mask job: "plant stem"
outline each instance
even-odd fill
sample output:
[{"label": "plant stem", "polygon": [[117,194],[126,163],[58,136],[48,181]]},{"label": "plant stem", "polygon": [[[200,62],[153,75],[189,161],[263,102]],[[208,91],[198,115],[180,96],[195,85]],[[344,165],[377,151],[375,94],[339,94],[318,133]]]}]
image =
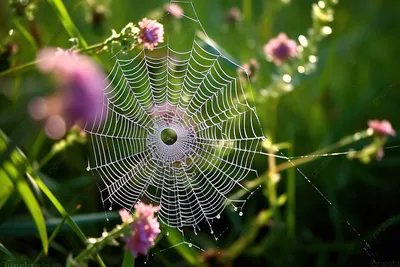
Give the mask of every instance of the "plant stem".
[{"label": "plant stem", "polygon": [[17,18],[13,18],[12,21],[15,25],[19,32],[26,38],[35,54],[38,49],[38,46],[35,41],[34,37],[27,31]]},{"label": "plant stem", "polygon": [[[327,156],[338,155],[336,156],[347,154],[345,152],[337,154],[327,154],[343,147],[367,138],[372,136],[371,132],[367,130],[364,131],[360,132],[347,136],[343,138],[337,142],[331,145],[319,150],[317,150],[305,156],[292,160],[289,162],[282,163],[276,166],[276,172],[278,173],[295,167],[298,167],[303,164],[311,162],[323,156]],[[264,175],[268,175],[269,171],[268,169],[264,174],[257,178],[251,181],[245,183],[245,187],[249,190],[254,189],[266,180],[263,179]],[[243,196],[248,191],[240,190],[231,196],[232,199],[237,199]]]},{"label": "plant stem", "polygon": [[276,167],[276,171],[279,172],[295,167],[292,165],[298,166],[315,160],[318,158],[326,156],[333,156],[338,155],[336,156],[347,154],[346,152],[334,154],[329,154],[329,153],[338,149],[345,146],[349,145],[358,141],[372,136],[373,132],[366,130],[343,138],[337,142],[331,145],[321,149],[317,150],[314,152],[305,156],[300,157],[291,161],[292,162],[287,162],[280,164]]},{"label": "plant stem", "polygon": [[[19,72],[23,72],[28,70],[36,65],[39,61],[40,60],[35,60],[18,66],[14,68],[9,69],[2,72],[0,72],[0,77],[6,76],[19,73]],[[103,43],[99,43],[77,50],[81,53],[86,53],[90,52],[94,50],[100,50],[106,45]]]},{"label": "plant stem", "polygon": [[262,227],[267,223],[273,214],[272,210],[262,210],[258,215],[255,220],[249,228],[249,232],[241,236],[229,249],[225,251],[222,255],[221,262],[231,262],[239,256],[245,249],[248,245],[252,243],[257,236]]},{"label": "plant stem", "polygon": [[[290,238],[294,238],[295,234],[295,226],[296,222],[295,218],[296,208],[296,173],[294,168],[290,168],[287,172],[287,195],[288,199],[287,206],[286,220],[288,231],[288,237]],[[289,150],[288,156],[291,157],[294,153],[294,148],[293,150],[294,144],[294,140],[292,143],[293,145]]]},{"label": "plant stem", "polygon": [[124,225],[119,225],[115,228],[112,231],[108,232],[101,237],[97,239],[95,243],[89,243],[85,250],[80,253],[77,257],[75,257],[74,261],[79,262],[84,261],[88,259],[94,254],[95,254],[100,250],[108,243],[112,242],[112,240],[119,238],[123,233],[129,229],[129,224],[122,224]]}]

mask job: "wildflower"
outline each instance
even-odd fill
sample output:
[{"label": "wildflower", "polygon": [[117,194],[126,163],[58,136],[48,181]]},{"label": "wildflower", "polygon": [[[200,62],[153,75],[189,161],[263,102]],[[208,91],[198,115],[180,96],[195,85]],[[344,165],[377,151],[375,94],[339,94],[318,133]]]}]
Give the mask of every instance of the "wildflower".
[{"label": "wildflower", "polygon": [[151,50],[160,43],[164,42],[164,29],[163,25],[159,23],[155,20],[150,20],[146,18],[143,19],[143,20],[139,22],[140,33],[138,37],[138,41],[139,43],[144,45],[144,47]]},{"label": "wildflower", "polygon": [[[242,77],[247,79],[246,77],[248,74],[248,76],[250,80],[254,79],[255,76],[260,67],[259,62],[255,59],[253,58],[248,61],[250,62],[245,63],[239,70],[239,75]],[[246,72],[247,70],[247,74],[246,76]]]},{"label": "wildflower", "polygon": [[297,43],[293,40],[289,39],[285,33],[281,33],[275,38],[270,40],[264,47],[264,52],[269,60],[273,61],[276,65],[280,65],[284,62],[297,55],[296,44]]},{"label": "wildflower", "polygon": [[[139,203],[135,205],[135,218],[130,225],[131,233],[126,239],[126,249],[130,249],[133,255],[136,257],[140,254],[146,255],[150,247],[154,246],[154,242],[160,232],[160,227],[159,223],[154,215],[160,208],[151,205],[147,205],[143,203]],[[120,215],[123,222],[129,222],[130,216],[129,211],[120,211]]]},{"label": "wildflower", "polygon": [[372,120],[368,122],[368,126],[372,129],[373,129],[375,133],[381,136],[393,136],[396,134],[394,129],[393,129],[391,124],[389,121],[385,120],[381,121],[377,120]]},{"label": "wildflower", "polygon": [[235,24],[241,21],[242,21],[242,14],[240,9],[236,7],[232,8],[226,13],[225,18],[227,22],[231,24]]},{"label": "wildflower", "polygon": [[69,128],[78,123],[87,123],[89,126],[94,124],[98,112],[102,110],[104,97],[103,90],[108,84],[105,82],[106,76],[90,58],[74,53],[48,48],[40,51],[37,66],[40,71],[44,73],[51,73],[54,77],[59,90],[49,97],[33,99],[28,106],[28,111],[32,118],[38,120],[47,119],[45,129],[49,137],[55,139],[61,138],[61,129],[64,129],[61,125],[65,125],[65,128]]},{"label": "wildflower", "polygon": [[184,12],[180,5],[172,3],[170,4],[166,4],[164,7],[165,12],[169,13],[170,14],[174,17],[179,19],[183,17]]},{"label": "wildflower", "polygon": [[132,221],[133,219],[132,215],[131,214],[128,210],[124,209],[121,209],[119,212],[119,214],[123,223],[128,223]]}]

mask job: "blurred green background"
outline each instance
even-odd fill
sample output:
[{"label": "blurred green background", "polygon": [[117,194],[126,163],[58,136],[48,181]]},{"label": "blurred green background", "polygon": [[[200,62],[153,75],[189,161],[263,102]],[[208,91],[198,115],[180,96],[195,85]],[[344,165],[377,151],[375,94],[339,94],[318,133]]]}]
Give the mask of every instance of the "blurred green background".
[{"label": "blurred green background", "polygon": [[[388,119],[399,132],[400,121],[399,65],[400,61],[400,2],[375,0],[340,1],[335,8],[335,19],[331,26],[334,32],[320,44],[317,72],[304,77],[294,91],[282,97],[277,112],[277,125],[276,142],[291,142],[294,147],[292,155],[304,155],[335,142],[345,136],[367,128],[367,121],[371,119]],[[377,262],[400,262],[400,227],[399,190],[400,148],[387,150],[382,161],[365,165],[355,160],[351,161],[344,157],[329,156],[299,167],[333,204],[333,208],[296,170],[296,231],[294,237],[288,237],[284,220],[262,228],[254,242],[233,262],[225,265],[242,266],[247,263],[256,266],[370,266],[372,259],[364,250],[367,246],[363,239],[371,246]],[[237,62],[243,64],[251,58],[257,58],[261,65],[257,81],[253,86],[255,97],[271,82],[271,75],[276,67],[264,59],[263,45],[282,31],[295,40],[300,33],[306,35],[311,23],[311,0],[295,0],[276,11],[270,10],[276,0],[224,0],[193,0],[200,19],[209,36]],[[99,236],[103,228],[112,228],[120,219],[114,211],[107,214],[111,221],[106,221],[97,186],[97,179],[86,172],[88,145],[76,144],[55,157],[42,168],[43,180],[68,210],[73,211],[77,205],[83,205],[74,217],[87,236]],[[33,96],[42,95],[52,90],[51,83],[33,69],[20,75],[0,78],[0,127],[30,158],[40,160],[47,154],[54,142],[46,139],[41,147],[32,146],[38,135],[42,135],[40,126],[28,118],[26,105]],[[100,27],[87,22],[88,11],[83,1],[64,1],[73,20],[89,44],[100,43],[109,36],[113,27],[118,31],[131,21],[136,22],[163,7],[166,1],[144,1],[118,0],[109,3],[109,16]],[[35,225],[17,193],[13,194],[0,211],[0,242],[19,257],[33,258],[42,250]],[[261,189],[246,204],[243,218],[228,209],[222,219],[215,223],[215,227],[222,235],[217,242],[205,232],[195,236],[188,229],[187,238],[205,249],[210,248],[227,249],[239,238],[246,235],[254,225],[256,213],[268,206]],[[46,1],[39,1],[34,26],[38,32],[43,46],[69,47],[68,36],[53,9]],[[175,249],[169,249],[150,258],[142,257],[136,265],[141,266],[145,261],[152,266],[189,266],[196,262],[201,252],[182,247]],[[76,254],[83,248],[82,242],[65,226],[57,237],[44,261],[63,263],[69,252]],[[36,59],[36,52],[19,32],[13,39],[19,48],[11,64],[22,64]],[[5,41],[10,29],[15,29],[7,0],[0,1],[0,40]],[[168,31],[175,29],[169,37],[184,47],[191,36],[185,30],[184,21],[163,21]],[[123,254],[121,248],[107,248],[100,254],[110,266],[118,266]],[[60,218],[51,205],[43,199],[42,205],[49,231],[55,228]],[[231,7],[245,8],[243,22],[229,26],[224,17]],[[152,251],[156,252],[174,245],[177,240],[163,238]],[[107,71],[112,66],[107,52],[98,56]],[[269,102],[257,103],[258,114],[269,113]],[[256,158],[256,168],[261,171],[267,169],[267,159]],[[287,172],[283,172],[278,191],[285,192]],[[351,146],[355,149],[360,149],[369,142],[363,140]],[[390,138],[388,146],[399,144],[400,138]],[[8,60],[1,60],[1,69],[7,68]],[[266,129],[269,117],[261,115]],[[356,236],[353,226],[362,237]],[[209,266],[218,266],[214,261]]]}]

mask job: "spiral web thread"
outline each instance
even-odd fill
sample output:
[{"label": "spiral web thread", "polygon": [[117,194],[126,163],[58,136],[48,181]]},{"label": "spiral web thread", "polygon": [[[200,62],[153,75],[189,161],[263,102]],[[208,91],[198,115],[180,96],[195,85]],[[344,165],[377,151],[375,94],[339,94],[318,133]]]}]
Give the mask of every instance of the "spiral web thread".
[{"label": "spiral web thread", "polygon": [[[159,218],[170,227],[194,226],[204,219],[211,225],[209,221],[219,217],[226,204],[231,204],[235,210],[242,208],[246,200],[230,200],[226,195],[236,186],[246,189],[239,182],[251,173],[258,174],[251,166],[255,155],[261,152],[260,141],[264,139],[259,121],[254,108],[247,101],[240,79],[229,75],[223,68],[226,60],[219,55],[206,51],[195,41],[190,52],[179,52],[172,49],[168,45],[158,48],[153,51],[142,50],[135,58],[126,60],[117,58],[109,75],[110,84],[105,90],[105,110],[99,118],[102,123],[87,130],[91,137],[94,154],[93,160],[88,170],[97,171],[106,187],[101,190],[103,202],[116,203],[129,210],[143,197],[160,204]],[[162,141],[161,133],[164,129],[171,129],[177,133],[177,141],[169,146]]]}]

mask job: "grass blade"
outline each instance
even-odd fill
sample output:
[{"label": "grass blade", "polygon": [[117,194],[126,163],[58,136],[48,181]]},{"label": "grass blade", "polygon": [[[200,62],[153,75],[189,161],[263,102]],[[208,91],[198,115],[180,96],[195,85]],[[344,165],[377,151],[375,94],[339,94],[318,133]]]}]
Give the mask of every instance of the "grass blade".
[{"label": "grass blade", "polygon": [[125,249],[124,257],[122,265],[122,267],[134,267],[135,265],[135,259],[132,253],[128,248],[126,251]]},{"label": "grass blade", "polygon": [[[25,203],[25,204],[32,216],[37,228],[45,252],[47,255],[48,247],[48,242],[47,231],[45,221],[39,204],[34,194],[26,181],[23,176],[29,164],[24,154],[17,148],[10,153],[9,158],[2,163],[2,170],[1,174],[8,177],[10,181],[12,181],[16,189]],[[7,149],[8,139],[4,133],[0,131],[0,148],[2,148],[0,152],[3,154]]]},{"label": "grass blade", "polygon": [[48,0],[49,4],[54,8],[57,14],[65,29],[71,38],[78,38],[80,45],[84,48],[88,47],[87,43],[81,34],[72,20],[64,4],[61,0]]}]

